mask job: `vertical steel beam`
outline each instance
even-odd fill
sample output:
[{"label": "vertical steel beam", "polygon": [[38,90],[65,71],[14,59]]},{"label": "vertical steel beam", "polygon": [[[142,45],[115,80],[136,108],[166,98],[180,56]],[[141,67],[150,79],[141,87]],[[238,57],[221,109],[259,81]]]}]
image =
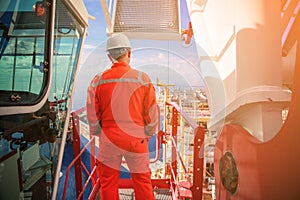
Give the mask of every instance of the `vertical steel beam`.
[{"label": "vertical steel beam", "polygon": [[203,180],[204,160],[204,128],[202,127],[197,127],[196,129],[195,127],[194,147],[194,159],[193,164],[194,162],[193,171],[193,185],[191,188],[194,200],[202,199],[203,189]]},{"label": "vertical steel beam", "polygon": [[176,149],[177,145],[177,139],[178,121],[178,112],[175,107],[172,107],[172,136],[174,139],[174,143],[176,144],[172,144],[171,165],[172,170],[174,174],[174,178],[173,176],[171,176],[172,188],[175,189],[176,187],[175,182],[176,184],[177,170],[177,153]]},{"label": "vertical steel beam", "polygon": [[[80,128],[79,121],[79,116],[73,113],[72,112],[73,134],[73,141],[74,153],[74,157],[76,157],[79,153],[80,155],[80,137],[79,132]],[[75,173],[76,189],[76,196],[77,198],[80,194],[82,190],[82,178],[81,161],[81,157],[79,157],[75,163],[74,165],[75,169]],[[81,199],[83,199],[82,196]]]}]

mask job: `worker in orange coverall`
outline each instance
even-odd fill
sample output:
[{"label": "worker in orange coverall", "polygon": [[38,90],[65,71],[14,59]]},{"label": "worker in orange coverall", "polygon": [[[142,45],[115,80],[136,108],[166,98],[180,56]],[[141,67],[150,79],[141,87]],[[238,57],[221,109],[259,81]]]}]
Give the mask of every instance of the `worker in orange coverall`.
[{"label": "worker in orange coverall", "polygon": [[158,118],[158,111],[156,101],[155,90],[148,75],[143,72],[133,69],[129,66],[131,55],[131,46],[127,37],[123,34],[114,34],[108,38],[106,45],[108,56],[112,63],[111,68],[95,76],[88,89],[87,105],[87,115],[91,134],[98,135],[100,140],[98,158],[100,182],[100,192],[101,200],[119,200],[118,187],[122,157],[124,157],[129,168],[133,183],[136,200],[154,200],[151,181],[151,173],[149,165],[148,138],[154,134],[157,128]]}]

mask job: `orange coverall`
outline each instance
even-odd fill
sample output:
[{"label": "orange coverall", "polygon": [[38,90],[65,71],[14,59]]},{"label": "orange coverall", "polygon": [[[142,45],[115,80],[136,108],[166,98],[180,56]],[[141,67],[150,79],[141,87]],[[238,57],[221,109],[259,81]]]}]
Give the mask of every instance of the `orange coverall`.
[{"label": "orange coverall", "polygon": [[156,131],[158,120],[158,113],[154,88],[149,77],[145,73],[132,69],[126,62],[118,62],[113,64],[111,68],[95,76],[88,89],[87,105],[87,115],[91,134],[98,134],[100,138],[100,142],[98,154],[100,183],[101,185],[100,193],[103,200],[119,200],[118,187],[122,157],[124,157],[131,173],[136,200],[153,200],[154,196],[152,191],[151,176],[149,165],[148,138],[152,136]]}]

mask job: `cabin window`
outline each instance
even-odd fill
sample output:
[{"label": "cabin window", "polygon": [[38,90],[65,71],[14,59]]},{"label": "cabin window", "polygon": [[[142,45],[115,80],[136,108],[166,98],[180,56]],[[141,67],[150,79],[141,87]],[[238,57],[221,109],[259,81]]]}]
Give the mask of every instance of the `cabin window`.
[{"label": "cabin window", "polygon": [[7,1],[3,1],[0,6],[0,57],[0,93],[1,91],[0,104],[4,105],[24,104],[36,101],[43,91],[44,81],[46,74],[44,73],[42,64],[44,60],[45,36],[45,24],[46,12],[38,16],[33,7],[36,5],[36,1],[30,0],[9,0]]},{"label": "cabin window", "polygon": [[8,0],[0,4],[0,106],[28,106],[37,104],[45,98],[49,101],[66,100],[71,95],[70,92],[74,79],[74,75],[82,42],[82,38],[84,33],[84,28],[79,21],[74,15],[66,6],[65,1],[61,0],[54,1],[56,4],[56,10],[54,18],[54,24],[51,25],[50,12],[45,0]]},{"label": "cabin window", "polygon": [[70,91],[74,80],[74,76],[75,70],[77,66],[78,57],[82,40],[83,31],[83,27],[78,23],[72,15],[66,8],[61,1],[57,1],[57,9],[55,21],[54,38],[54,47],[52,75],[52,83],[51,92],[49,98],[50,101],[61,100],[67,99],[70,95]]}]

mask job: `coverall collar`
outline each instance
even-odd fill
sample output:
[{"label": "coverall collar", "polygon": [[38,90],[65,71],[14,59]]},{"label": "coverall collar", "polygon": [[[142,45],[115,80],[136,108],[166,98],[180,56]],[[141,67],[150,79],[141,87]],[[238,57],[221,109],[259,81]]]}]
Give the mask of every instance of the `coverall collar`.
[{"label": "coverall collar", "polygon": [[113,65],[111,67],[111,68],[124,67],[130,68],[129,64],[125,62],[117,62],[113,63]]}]

